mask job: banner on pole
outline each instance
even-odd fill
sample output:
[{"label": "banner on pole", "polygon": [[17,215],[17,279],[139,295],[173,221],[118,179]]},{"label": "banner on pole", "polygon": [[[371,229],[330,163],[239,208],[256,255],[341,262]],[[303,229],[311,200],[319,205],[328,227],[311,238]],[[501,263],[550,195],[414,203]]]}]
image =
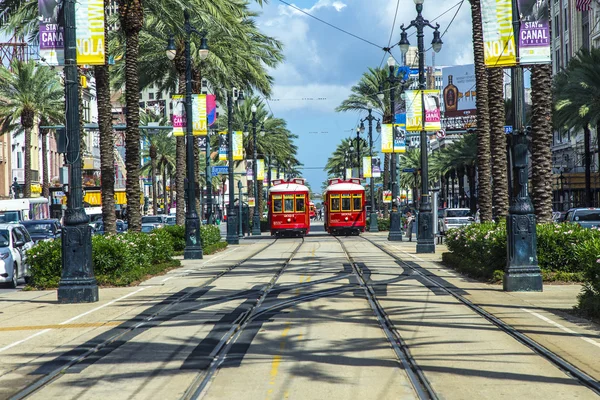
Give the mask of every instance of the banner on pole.
[{"label": "banner on pole", "polygon": [[372,171],[372,176],[373,178],[377,178],[381,177],[381,159],[378,157],[374,157],[371,159]]},{"label": "banner on pole", "polygon": [[210,95],[205,95],[206,97],[206,104],[207,124],[208,126],[212,126],[216,121],[217,120],[216,116],[216,95],[208,94]]},{"label": "banner on pole", "polygon": [[353,177],[353,169],[351,168],[346,168],[346,179],[349,179]]},{"label": "banner on pole", "polygon": [[202,94],[193,94],[192,97],[192,134],[195,136],[203,136],[207,135],[207,100],[206,95]]},{"label": "banner on pole", "polygon": [[59,20],[59,14],[61,10],[62,4],[52,0],[38,0],[39,30],[39,51],[40,59],[45,59],[44,63],[51,65],[64,65],[64,32],[63,21]]},{"label": "banner on pole", "polygon": [[173,95],[172,97],[173,113],[172,117],[173,131],[173,136],[184,136],[185,132],[186,121],[185,110],[184,95]]},{"label": "banner on pole", "polygon": [[383,191],[383,202],[386,203],[392,203],[392,192],[388,190],[384,190],[386,191]]},{"label": "banner on pole", "polygon": [[401,124],[383,124],[382,127],[381,138],[382,136],[382,153],[404,153],[406,150],[406,123]]},{"label": "banner on pole", "polygon": [[265,179],[265,166],[264,159],[258,159],[257,162],[257,181],[264,181]]},{"label": "banner on pole", "polygon": [[[78,0],[75,5],[76,21],[77,65],[105,65],[105,23],[104,19],[105,13],[103,0]],[[50,2],[54,4],[60,4],[63,2],[55,1]]]},{"label": "banner on pole", "polygon": [[520,64],[545,64],[551,62],[551,49],[549,19],[549,5],[544,1],[518,0],[518,9],[521,16],[521,23],[519,33],[519,44],[518,48]]},{"label": "banner on pole", "polygon": [[253,181],[253,164],[254,160],[246,160],[246,177],[248,181]]},{"label": "banner on pole", "polygon": [[483,27],[484,61],[486,67],[500,67],[513,66],[517,64],[515,42],[513,26],[512,5],[512,0],[482,0],[481,5],[482,23]]},{"label": "banner on pole", "polygon": [[222,161],[226,161],[228,157],[228,140],[227,133],[226,131],[222,131],[220,132],[219,133],[219,160]]},{"label": "banner on pole", "polygon": [[232,145],[233,145],[232,149],[233,153],[233,160],[243,160],[244,158],[243,139],[243,132],[241,131],[234,131],[233,134],[233,141]]},{"label": "banner on pole", "polygon": [[424,127],[425,131],[436,131],[441,130],[440,90],[410,90],[405,92],[406,94],[407,111],[406,116],[406,131],[421,131],[423,128],[423,104],[425,108],[425,122]]},{"label": "banner on pole", "polygon": [[207,142],[208,136],[202,136],[197,138],[196,138],[200,151],[206,151],[207,149]]},{"label": "banner on pole", "polygon": [[371,178],[372,176],[372,160],[371,162],[372,157],[368,156],[364,156],[366,157],[363,157],[363,164],[362,162],[363,169],[362,173],[364,178]]}]

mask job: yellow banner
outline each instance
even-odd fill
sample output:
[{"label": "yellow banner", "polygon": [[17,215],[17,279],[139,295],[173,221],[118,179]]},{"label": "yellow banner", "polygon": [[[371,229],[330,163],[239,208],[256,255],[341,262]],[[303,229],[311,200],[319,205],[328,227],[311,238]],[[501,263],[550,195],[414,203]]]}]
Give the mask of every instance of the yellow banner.
[{"label": "yellow banner", "polygon": [[184,136],[185,132],[186,121],[185,114],[185,100],[183,95],[172,95],[172,101],[173,111],[172,118],[173,132],[173,136]]},{"label": "yellow banner", "polygon": [[[426,90],[422,91],[416,90],[405,91],[406,95],[406,131],[420,131],[424,128],[425,131],[437,131],[441,130],[440,90]],[[425,106],[425,122],[423,125],[423,103]]]},{"label": "yellow banner", "polygon": [[513,27],[512,4],[512,0],[481,0],[481,9],[483,29],[484,53],[484,60],[486,67],[500,67],[513,66],[517,64],[514,32]]},{"label": "yellow banner", "polygon": [[207,135],[207,110],[206,95],[202,94],[194,94],[192,97],[192,103],[193,125],[193,136],[203,136]]},{"label": "yellow banner", "polygon": [[103,0],[78,0],[75,5],[76,21],[77,65],[105,65],[105,38],[104,19],[105,13]]},{"label": "yellow banner", "polygon": [[258,159],[257,162],[257,176],[256,180],[258,181],[262,180],[263,182],[265,179],[265,166],[264,159]]},{"label": "yellow banner", "polygon": [[241,131],[237,131],[233,132],[233,160],[243,160],[244,158],[243,137],[243,132]]},{"label": "yellow banner", "polygon": [[363,158],[363,164],[362,162],[363,170],[363,177],[366,178],[371,178],[372,176],[371,164],[372,164],[371,158],[370,156],[366,156],[364,157]]},{"label": "yellow banner", "polygon": [[348,179],[352,178],[353,172],[352,168],[346,168],[346,179]]}]

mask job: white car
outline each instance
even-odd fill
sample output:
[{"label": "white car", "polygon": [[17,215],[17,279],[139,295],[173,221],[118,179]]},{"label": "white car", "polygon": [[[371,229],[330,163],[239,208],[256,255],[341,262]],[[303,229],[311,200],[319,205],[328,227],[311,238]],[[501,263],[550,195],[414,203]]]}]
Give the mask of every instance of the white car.
[{"label": "white car", "polygon": [[18,283],[18,278],[24,278],[26,282],[29,277],[29,267],[26,253],[35,245],[29,234],[23,225],[10,223],[12,224],[0,224],[0,283],[5,283],[11,288],[16,288]]},{"label": "white car", "polygon": [[470,208],[449,208],[444,210],[439,217],[439,230],[440,234],[445,235],[449,230],[453,228],[457,228],[461,227],[465,225],[469,225],[474,222]]}]

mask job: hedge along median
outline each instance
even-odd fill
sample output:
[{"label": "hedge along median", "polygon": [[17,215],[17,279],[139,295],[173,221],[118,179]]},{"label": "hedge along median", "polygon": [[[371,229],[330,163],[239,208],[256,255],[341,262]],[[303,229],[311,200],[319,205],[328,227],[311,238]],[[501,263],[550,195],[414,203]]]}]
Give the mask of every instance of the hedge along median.
[{"label": "hedge along median", "polygon": [[[172,226],[158,229],[149,234],[143,233],[128,233],[117,235],[96,235],[92,237],[92,258],[94,266],[94,271],[98,284],[112,286],[126,286],[142,280],[147,277],[165,272],[180,265],[179,261],[172,258],[176,250],[185,248],[184,227],[176,226]],[[57,240],[49,242],[40,242],[28,252],[29,260],[31,267],[31,287],[42,289],[57,287],[61,276],[61,240]],[[220,242],[220,235],[218,227],[210,226],[202,226],[201,233],[206,255],[226,246],[225,242]]]},{"label": "hedge along median", "polygon": [[[600,317],[600,230],[585,229],[575,224],[538,224],[537,229],[537,247],[538,261],[545,281],[583,282],[584,287],[580,295],[578,308],[590,316]],[[445,264],[470,276],[483,279],[496,281],[501,280],[507,260],[506,239],[506,223],[481,223],[450,230],[447,234],[446,243],[450,252],[442,255]]]}]

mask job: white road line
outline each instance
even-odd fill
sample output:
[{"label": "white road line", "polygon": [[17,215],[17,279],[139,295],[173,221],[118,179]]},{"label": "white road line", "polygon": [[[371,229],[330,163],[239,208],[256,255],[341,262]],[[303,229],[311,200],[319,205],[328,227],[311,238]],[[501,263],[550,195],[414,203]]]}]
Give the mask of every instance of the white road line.
[{"label": "white road line", "polygon": [[600,348],[600,343],[590,338],[582,336],[581,334],[554,321],[540,314],[533,311],[527,309],[521,308],[521,310],[531,314],[544,321],[570,334],[577,336],[587,342]]},{"label": "white road line", "polygon": [[[178,277],[182,277],[186,276],[190,273],[195,273],[199,271],[200,270],[184,270],[181,272],[185,272],[187,274],[179,274],[165,278],[165,279],[161,280],[161,282],[165,282],[174,278]],[[212,261],[225,256],[226,255],[235,251],[235,249],[234,249],[214,257],[202,264],[203,268],[205,266]]]},{"label": "white road line", "polygon": [[[172,277],[168,277],[162,280],[161,282],[165,282],[176,277],[177,276],[170,276]],[[180,276],[182,275],[177,275]]]},{"label": "white road line", "polygon": [[[78,315],[63,322],[59,323],[59,325],[65,325],[70,323],[82,317],[90,314],[101,309],[140,292],[141,291],[147,289],[147,287],[143,287],[134,292],[130,293],[119,298],[111,301],[103,305]],[[45,329],[4,347],[0,348],[0,353],[11,348],[21,344],[54,329],[50,328],[49,329]]]}]

